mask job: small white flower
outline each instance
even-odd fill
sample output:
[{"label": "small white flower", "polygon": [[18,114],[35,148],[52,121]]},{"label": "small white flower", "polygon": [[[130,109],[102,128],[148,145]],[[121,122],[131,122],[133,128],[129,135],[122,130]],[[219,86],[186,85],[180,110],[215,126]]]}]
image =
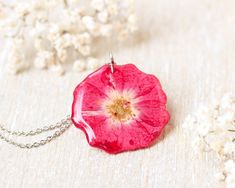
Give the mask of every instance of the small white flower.
[{"label": "small white flower", "polygon": [[128,20],[129,23],[134,24],[136,23],[136,16],[134,14],[130,14],[132,15],[129,15]]},{"label": "small white flower", "polygon": [[98,20],[102,23],[106,23],[108,19],[108,12],[106,11],[101,11],[103,12],[99,12],[97,16]]},{"label": "small white flower", "polygon": [[111,35],[112,27],[112,25],[110,24],[104,24],[106,25],[102,25],[100,28],[100,33],[102,36],[106,36],[106,37]]},{"label": "small white flower", "polygon": [[64,41],[66,40],[62,37],[64,36],[59,36],[61,37],[56,38],[53,44],[56,49],[58,50],[63,49],[67,47],[67,41]]},{"label": "small white flower", "polygon": [[188,115],[190,116],[187,116],[183,124],[182,123],[182,128],[187,129],[191,129],[191,130],[195,129],[195,125],[197,122],[196,123],[196,118],[194,116]]},{"label": "small white flower", "polygon": [[58,65],[54,65],[50,67],[50,70],[58,74],[59,75],[63,75],[64,74],[64,70],[62,66],[59,64]]},{"label": "small white flower", "polygon": [[78,49],[80,53],[84,56],[86,56],[90,55],[91,51],[90,46],[86,45],[81,45],[81,47],[80,45]]},{"label": "small white flower", "polygon": [[227,183],[226,188],[234,188],[235,186],[235,177],[233,176],[228,176],[226,179],[226,185]]},{"label": "small white flower", "polygon": [[128,27],[131,32],[133,32],[137,30],[137,26],[136,22],[137,24],[136,16],[133,14],[129,16],[128,19],[128,24],[129,22]]},{"label": "small white flower", "polygon": [[91,3],[92,8],[93,8],[99,11],[103,10],[105,5],[104,0],[92,0]]},{"label": "small white flower", "polygon": [[47,36],[50,41],[53,41],[59,38],[61,34],[61,29],[59,25],[53,23],[48,25],[49,31],[48,36]]},{"label": "small white flower", "polygon": [[28,68],[28,63],[26,63],[25,58],[24,51],[22,51],[23,46],[24,42],[24,39],[22,38],[13,38],[13,39],[9,41],[8,50],[9,50],[7,64],[7,69],[9,73],[16,74]]},{"label": "small white flower", "polygon": [[210,143],[209,142],[210,148],[218,153],[220,153],[222,149],[223,143],[224,145],[224,140],[222,140],[214,139],[214,141]]},{"label": "small white flower", "polygon": [[34,46],[36,49],[41,51],[42,49],[42,43],[44,41],[40,38],[35,38],[34,45]]},{"label": "small white flower", "polygon": [[21,46],[22,48],[25,41],[23,38],[14,38],[13,41],[13,46],[14,44],[13,48],[20,50]]},{"label": "small white flower", "polygon": [[99,63],[97,59],[95,58],[88,58],[87,63],[87,69],[93,69],[91,70],[98,68],[99,67]]},{"label": "small white flower", "polygon": [[73,70],[77,72],[81,72],[85,70],[86,69],[86,65],[84,61],[80,60],[76,60],[73,65]]},{"label": "small white flower", "polygon": [[229,94],[224,95],[220,103],[221,108],[225,109],[230,108],[231,104],[234,103],[235,103],[234,97],[233,97],[231,93],[227,93]]},{"label": "small white flower", "polygon": [[90,44],[91,42],[91,35],[89,33],[85,32],[84,33],[77,35],[76,34],[73,38],[73,43],[76,47],[77,44],[79,48],[80,45]]},{"label": "small white flower", "polygon": [[16,6],[15,10],[19,16],[19,17],[23,17],[28,14],[29,14],[31,6],[30,8],[30,4],[25,3],[21,3],[17,6]]},{"label": "small white flower", "polygon": [[92,31],[93,30],[96,28],[96,24],[93,17],[89,16],[86,16],[82,17],[82,22],[88,30]]},{"label": "small white flower", "polygon": [[192,143],[193,149],[194,152],[197,153],[199,152],[197,151],[204,151],[205,147],[205,145],[203,139],[199,137],[195,137],[197,138],[193,139]]},{"label": "small white flower", "polygon": [[235,175],[235,161],[231,159],[225,162],[225,170],[231,174]]},{"label": "small white flower", "polygon": [[36,16],[38,20],[42,21],[46,21],[48,17],[47,12],[43,11],[38,11]]},{"label": "small white flower", "polygon": [[46,34],[47,29],[48,29],[46,24],[44,23],[39,22],[37,21],[35,26],[35,30],[34,28],[33,31],[32,35],[38,37],[38,36],[42,36],[42,35]]},{"label": "small white flower", "polygon": [[63,43],[62,46],[64,48],[66,48],[72,45],[72,35],[68,33],[65,33],[65,34],[61,36],[62,42]]},{"label": "small white flower", "polygon": [[115,4],[109,4],[107,8],[108,14],[112,16],[114,16],[118,14],[118,6]]},{"label": "small white flower", "polygon": [[229,111],[227,111],[223,113],[222,116],[218,117],[218,121],[220,126],[223,127],[227,124],[231,123],[235,118],[235,112]]},{"label": "small white flower", "polygon": [[224,144],[224,152],[227,154],[234,155],[235,157],[235,142],[231,142],[233,141],[229,142],[228,142]]},{"label": "small white flower", "polygon": [[28,63],[27,65],[24,58],[24,55],[22,54],[18,54],[14,53],[16,54],[11,54],[9,57],[9,63],[7,65],[7,69],[9,73],[16,74],[24,70],[28,67]]},{"label": "small white flower", "polygon": [[55,63],[54,54],[52,52],[48,51],[39,51],[37,54],[37,55],[34,61],[34,65],[38,68],[42,69],[47,68],[51,65]]},{"label": "small white flower", "polygon": [[219,172],[215,174],[216,179],[220,181],[224,181],[226,177],[225,177],[224,173],[220,172]]},{"label": "small white flower", "polygon": [[65,62],[65,61],[67,58],[67,51],[65,49],[62,48],[58,49],[57,49],[56,53],[57,51],[57,55],[59,59],[61,62]]}]

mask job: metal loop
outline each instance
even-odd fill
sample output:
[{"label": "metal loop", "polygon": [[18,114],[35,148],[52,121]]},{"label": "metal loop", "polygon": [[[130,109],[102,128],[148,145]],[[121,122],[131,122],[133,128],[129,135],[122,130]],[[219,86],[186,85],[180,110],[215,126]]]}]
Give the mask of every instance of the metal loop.
[{"label": "metal loop", "polygon": [[110,64],[111,73],[114,73],[114,63],[115,65],[114,59],[112,53],[110,53],[110,61],[109,66]]}]

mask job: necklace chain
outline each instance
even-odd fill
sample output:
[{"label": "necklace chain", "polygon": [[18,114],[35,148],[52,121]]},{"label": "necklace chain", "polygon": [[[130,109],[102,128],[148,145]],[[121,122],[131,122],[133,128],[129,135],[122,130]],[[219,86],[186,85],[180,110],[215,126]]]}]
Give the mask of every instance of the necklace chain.
[{"label": "necklace chain", "polygon": [[[13,131],[9,129],[7,129],[4,125],[0,124],[0,139],[8,143],[17,147],[22,148],[30,149],[39,147],[44,145],[50,142],[58,137],[62,134],[70,127],[72,123],[70,115],[69,115],[64,119],[63,119],[59,122],[53,125],[43,127],[28,131]],[[44,133],[48,132],[50,131],[54,131],[54,133],[48,136],[44,139],[31,143],[25,143],[17,142],[17,139],[14,140],[10,137],[27,137],[31,136],[31,137]],[[114,59],[111,53],[110,54],[110,58],[111,60],[110,65],[111,71],[113,74],[114,70],[114,63],[115,65]]]},{"label": "necklace chain", "polygon": [[[59,122],[53,125],[47,126],[33,130],[29,131],[12,131],[0,124],[0,139],[10,144],[20,148],[24,148],[29,149],[34,148],[45,145],[61,135],[62,134],[71,126],[72,122],[70,116],[68,116],[64,119],[63,119]],[[10,138],[11,136],[22,137],[35,136],[40,134],[43,133],[49,132],[50,131],[54,131],[54,133],[48,136],[44,139],[31,143],[20,143]]]}]

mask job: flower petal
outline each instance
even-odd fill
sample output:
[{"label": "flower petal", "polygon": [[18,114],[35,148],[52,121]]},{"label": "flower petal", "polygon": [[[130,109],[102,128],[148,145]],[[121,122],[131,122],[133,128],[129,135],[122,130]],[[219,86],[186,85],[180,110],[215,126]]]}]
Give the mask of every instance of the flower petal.
[{"label": "flower petal", "polygon": [[74,94],[74,98],[78,98],[74,101],[80,101],[82,100],[81,104],[78,104],[77,107],[81,106],[80,107],[82,111],[87,111],[100,110],[101,108],[101,104],[103,100],[107,97],[103,92],[94,85],[92,85],[88,82],[81,85],[79,90],[75,90]]},{"label": "flower petal", "polygon": [[126,64],[128,65],[120,66],[119,69],[122,73],[122,79],[123,85],[122,89],[125,90],[132,90],[136,93],[136,97],[144,96],[145,95],[152,91],[152,89],[156,87],[161,88],[160,82],[159,81],[156,77],[152,75],[146,74],[139,70],[135,65],[131,64]]},{"label": "flower petal", "polygon": [[160,102],[162,101],[150,100],[145,100],[147,101],[142,101],[137,104],[136,103],[136,107],[140,112],[139,117],[138,117],[141,122],[144,122],[151,126],[158,127],[161,129],[167,124],[170,118],[170,116],[168,112],[166,110],[165,105]]},{"label": "flower petal", "polygon": [[166,105],[167,99],[167,98],[164,92],[161,87],[162,86],[156,85],[152,90],[144,95],[138,97],[137,103],[138,102],[140,103],[141,101],[143,106],[143,104],[148,105],[153,105],[151,104],[147,104],[147,103],[145,104],[145,101],[148,100],[155,101],[164,105],[165,103]]},{"label": "flower petal", "polygon": [[147,147],[152,144],[155,139],[161,132],[158,128],[149,126],[148,124],[134,121],[131,124],[118,126],[114,125],[110,125],[105,117],[100,116],[92,117],[84,117],[85,124],[89,124],[90,127],[93,132],[88,131],[85,125],[82,126],[84,131],[85,132],[90,145],[96,147],[101,148],[109,153],[119,153],[128,150],[135,150],[141,148]]},{"label": "flower petal", "polygon": [[[150,146],[154,141],[158,137],[169,120],[170,116],[166,109],[166,96],[162,89],[158,80],[155,76],[146,74],[137,69],[134,65],[129,64],[127,65],[114,65],[114,72],[112,73],[109,65],[105,65],[90,75],[80,84],[76,88],[74,92],[74,99],[72,109],[72,119],[75,126],[83,130],[86,135],[88,141],[91,146],[97,147],[102,149],[109,153],[117,153],[130,150],[134,150]],[[137,113],[132,118],[124,121],[114,119],[104,110],[106,100],[111,100],[114,95],[118,97],[119,93],[131,101],[127,104],[134,105],[130,108]],[[117,109],[118,113],[122,113],[127,107],[123,108],[121,101],[115,100],[119,102],[113,106],[114,110]],[[120,108],[116,105],[121,105]]]}]

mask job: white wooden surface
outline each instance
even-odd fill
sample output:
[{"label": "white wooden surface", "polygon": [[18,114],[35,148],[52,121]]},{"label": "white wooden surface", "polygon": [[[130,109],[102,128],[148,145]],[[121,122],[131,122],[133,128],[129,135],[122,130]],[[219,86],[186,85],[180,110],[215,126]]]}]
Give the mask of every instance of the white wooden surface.
[{"label": "white wooden surface", "polygon": [[[88,145],[82,132],[74,127],[70,128],[65,134],[55,141],[39,149],[27,150],[21,150],[0,141],[0,187],[24,187],[28,188],[47,187],[85,187],[112,188],[123,187],[190,188],[219,188],[225,186],[214,179],[213,174],[217,169],[218,162],[213,154],[194,154],[190,145],[191,138],[183,132],[181,125],[186,115],[196,109],[201,101],[210,101],[215,97],[221,97],[226,91],[235,92],[235,0],[155,0],[141,1],[137,2],[137,10],[140,23],[140,30],[133,40],[127,44],[111,49],[115,55],[117,61],[121,63],[133,62],[144,71],[155,74],[160,79],[169,99],[168,108],[172,116],[170,123],[161,140],[151,148],[134,152],[128,152],[117,155],[109,155]],[[48,72],[42,72],[33,70],[18,76],[7,75],[4,68],[5,62],[0,62],[0,122],[6,124],[9,128],[27,130],[43,126],[58,121],[66,115],[70,113],[73,89],[88,73],[79,74],[69,73],[62,77],[58,77]],[[108,57],[108,51],[103,50],[100,54],[101,61]]]}]

